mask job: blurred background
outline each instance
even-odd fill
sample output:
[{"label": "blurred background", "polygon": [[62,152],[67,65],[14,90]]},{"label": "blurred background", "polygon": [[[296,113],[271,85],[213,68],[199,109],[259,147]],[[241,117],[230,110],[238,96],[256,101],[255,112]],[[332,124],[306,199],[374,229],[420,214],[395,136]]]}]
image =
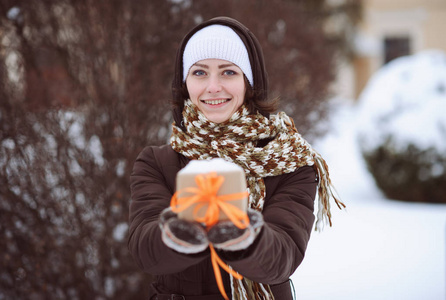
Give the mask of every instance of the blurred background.
[{"label": "blurred background", "polygon": [[270,81],[270,97],[281,96],[281,108],[294,118],[297,128],[327,160],[337,191],[348,207],[346,212],[334,212],[334,226],[313,234],[305,260],[293,276],[297,299],[446,299],[446,38],[446,2],[442,0],[247,0],[243,1],[165,0],[136,1],[38,0],[0,0],[0,299],[144,299],[149,276],[138,270],[127,250],[128,206],[130,201],[129,178],[134,160],[146,145],[165,144],[169,139],[171,119],[171,87],[176,49],[185,33],[196,24],[215,16],[226,15],[240,20],[257,36],[263,47]]}]

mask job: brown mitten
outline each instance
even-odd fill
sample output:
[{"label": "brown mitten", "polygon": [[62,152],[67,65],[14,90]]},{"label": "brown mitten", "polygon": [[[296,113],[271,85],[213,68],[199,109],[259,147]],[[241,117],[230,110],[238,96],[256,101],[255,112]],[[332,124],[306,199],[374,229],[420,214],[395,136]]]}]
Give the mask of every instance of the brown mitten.
[{"label": "brown mitten", "polygon": [[248,248],[254,241],[264,223],[262,214],[255,210],[249,209],[247,211],[250,222],[249,226],[245,229],[241,229],[236,226],[230,221],[223,221],[218,223],[208,230],[207,236],[210,243],[211,242],[215,248],[230,251],[235,251]]},{"label": "brown mitten", "polygon": [[205,230],[201,224],[197,222],[191,222],[180,219],[179,220],[176,214],[172,212],[170,208],[166,208],[160,215],[160,226],[162,233],[162,240],[167,246],[176,251],[187,254],[197,253],[205,250],[209,244]]}]

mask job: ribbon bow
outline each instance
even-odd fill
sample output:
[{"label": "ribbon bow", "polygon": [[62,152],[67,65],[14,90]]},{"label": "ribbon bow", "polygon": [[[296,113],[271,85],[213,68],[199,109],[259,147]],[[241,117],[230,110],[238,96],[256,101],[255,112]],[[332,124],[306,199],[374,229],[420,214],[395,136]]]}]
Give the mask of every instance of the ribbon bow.
[{"label": "ribbon bow", "polygon": [[[196,187],[190,187],[177,191],[173,196],[171,200],[171,207],[173,212],[177,213],[186,209],[195,204],[193,212],[194,220],[204,224],[208,229],[216,224],[219,220],[220,210],[224,212],[229,219],[239,228],[244,229],[249,225],[249,219],[246,213],[239,209],[235,206],[227,202],[241,199],[248,196],[248,191],[244,192],[224,195],[217,195],[218,192],[224,181],[224,177],[218,175],[215,171],[207,174],[200,174],[195,177]],[[219,258],[212,244],[210,244],[211,260],[213,266],[214,272],[219,289],[224,298],[228,299],[227,295],[224,289],[223,283],[220,271],[218,266],[220,266],[235,278],[240,280],[244,277],[233,270]],[[199,211],[207,205],[207,208],[203,216],[199,216]],[[177,197],[181,193],[188,193],[193,195],[184,197]]]},{"label": "ribbon bow", "polygon": [[[173,196],[171,202],[172,211],[176,213],[180,212],[190,207],[191,205],[196,204],[196,205],[193,211],[194,220],[201,223],[205,224],[208,229],[218,222],[221,209],[232,222],[239,228],[244,229],[249,225],[249,219],[246,213],[242,211],[235,206],[227,202],[241,199],[248,196],[248,191],[244,192],[224,195],[217,195],[218,192],[224,181],[224,176],[219,176],[214,172],[206,174],[200,174],[195,177],[195,181],[198,187],[190,187],[177,191]],[[198,213],[206,204],[208,206],[204,215],[201,218]],[[183,197],[178,197],[179,194],[184,192],[191,193],[193,196]]]}]

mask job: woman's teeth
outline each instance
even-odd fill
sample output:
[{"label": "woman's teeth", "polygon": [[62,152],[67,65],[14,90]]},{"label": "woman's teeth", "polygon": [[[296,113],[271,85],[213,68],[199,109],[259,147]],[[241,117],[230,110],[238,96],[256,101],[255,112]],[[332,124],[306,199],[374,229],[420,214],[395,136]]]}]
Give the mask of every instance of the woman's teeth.
[{"label": "woman's teeth", "polygon": [[228,99],[220,99],[216,100],[202,100],[205,104],[216,105],[229,101]]}]

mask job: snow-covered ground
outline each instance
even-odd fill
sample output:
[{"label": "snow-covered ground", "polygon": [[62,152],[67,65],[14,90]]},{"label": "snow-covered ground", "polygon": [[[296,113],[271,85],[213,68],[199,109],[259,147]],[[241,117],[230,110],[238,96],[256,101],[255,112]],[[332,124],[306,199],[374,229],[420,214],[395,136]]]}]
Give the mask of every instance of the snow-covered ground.
[{"label": "snow-covered ground", "polygon": [[301,300],[335,299],[350,300],[391,300],[395,299],[416,300],[446,300],[446,204],[438,205],[400,202],[386,199],[377,189],[361,158],[356,141],[358,126],[362,121],[355,106],[345,101],[341,101],[334,106],[339,108],[333,116],[331,133],[313,145],[325,158],[329,165],[332,179],[342,199],[347,205],[347,211],[340,211],[333,206],[333,227],[327,227],[320,233],[314,232],[310,241],[304,261],[292,277],[295,287],[297,298]]},{"label": "snow-covered ground", "polygon": [[307,252],[305,260],[292,277],[296,289],[297,299],[306,300],[330,299],[355,300],[392,300],[396,299],[415,300],[423,299],[436,300],[446,300],[446,267],[446,205],[439,206],[423,204],[406,204],[377,199],[361,202],[345,198],[348,205],[348,213],[335,214],[334,226],[321,233],[313,233]]}]

